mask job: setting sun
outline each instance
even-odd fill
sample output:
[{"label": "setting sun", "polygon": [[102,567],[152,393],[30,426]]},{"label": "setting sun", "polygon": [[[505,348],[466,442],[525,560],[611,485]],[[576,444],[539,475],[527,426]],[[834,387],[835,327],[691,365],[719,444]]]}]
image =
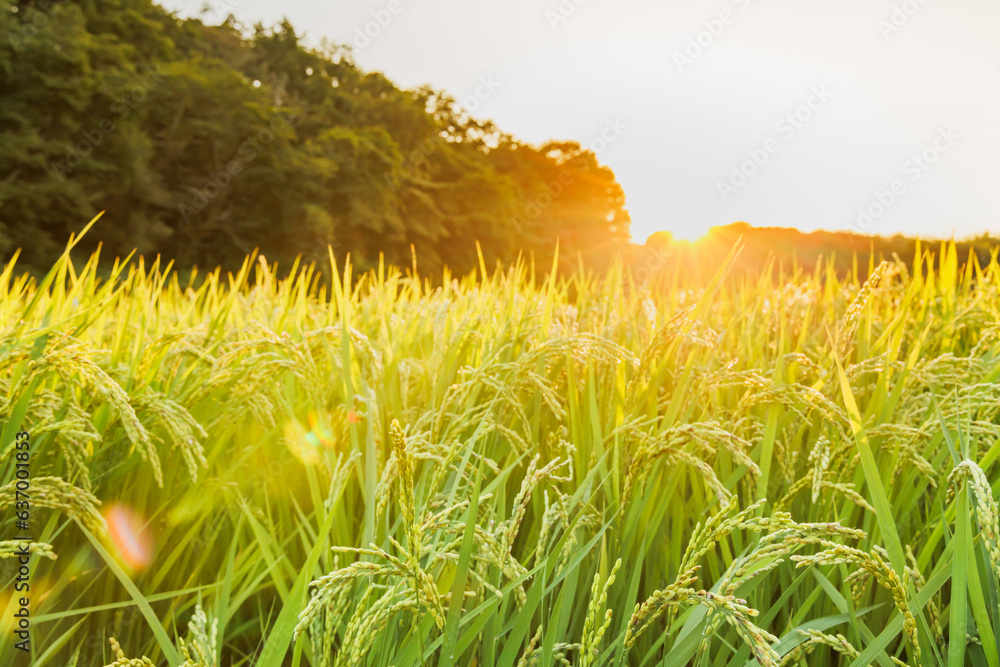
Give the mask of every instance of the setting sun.
[{"label": "setting sun", "polygon": [[[704,238],[709,232],[712,226],[695,224],[689,225],[677,225],[671,228],[665,229],[660,231],[669,233],[675,241],[679,241],[696,242]],[[647,238],[656,234],[657,232],[652,233]]]}]

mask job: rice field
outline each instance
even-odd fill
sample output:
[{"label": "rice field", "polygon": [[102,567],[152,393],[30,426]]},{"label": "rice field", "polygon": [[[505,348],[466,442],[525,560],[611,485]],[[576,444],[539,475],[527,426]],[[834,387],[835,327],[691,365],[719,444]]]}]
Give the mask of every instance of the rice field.
[{"label": "rice field", "polygon": [[[855,276],[836,276],[830,263],[765,271],[756,279],[727,277],[728,258],[701,275],[666,267],[639,285],[619,263],[606,274],[538,279],[530,263],[425,277],[389,266],[356,277],[345,258],[331,258],[326,280],[317,266],[275,267],[252,255],[237,274],[206,273],[184,278],[159,263],[104,264],[67,254],[42,281],[26,277],[11,262],[0,276],[0,541],[0,663],[41,665],[300,666],[699,666],[965,665],[1000,667],[1000,534],[996,498],[1000,427],[1000,260],[980,267],[945,244],[924,248],[914,265],[861,257]],[[15,433],[31,434],[31,658],[14,648],[15,574]]]}]

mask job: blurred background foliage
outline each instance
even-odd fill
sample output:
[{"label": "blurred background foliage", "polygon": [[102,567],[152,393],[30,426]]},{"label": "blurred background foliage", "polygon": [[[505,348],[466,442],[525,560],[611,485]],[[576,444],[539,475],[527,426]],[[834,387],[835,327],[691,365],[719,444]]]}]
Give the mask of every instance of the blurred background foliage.
[{"label": "blurred background foliage", "polygon": [[[82,244],[90,249],[103,242],[106,257],[159,253],[184,265],[237,267],[254,247],[288,266],[295,257],[326,262],[329,245],[339,257],[349,252],[361,269],[376,264],[381,251],[390,262],[409,266],[414,249],[423,269],[474,267],[477,239],[487,260],[510,259],[523,250],[549,256],[559,238],[573,261],[606,257],[610,247],[627,241],[629,225],[622,190],[612,172],[574,142],[531,147],[470,116],[451,97],[428,88],[401,90],[380,74],[360,71],[342,46],[305,47],[291,25],[241,27],[231,18],[219,26],[179,18],[147,0],[89,0],[83,1],[0,3],[0,178],[0,259],[22,247],[21,265],[44,270],[59,256],[68,237],[101,209],[107,215]],[[554,198],[547,192],[562,176],[562,190]]]}]

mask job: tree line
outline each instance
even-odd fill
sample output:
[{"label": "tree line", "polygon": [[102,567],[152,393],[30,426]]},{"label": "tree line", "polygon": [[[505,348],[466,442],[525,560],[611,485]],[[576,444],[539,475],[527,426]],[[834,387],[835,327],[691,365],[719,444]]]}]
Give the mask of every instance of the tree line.
[{"label": "tree line", "polygon": [[231,16],[219,25],[179,17],[148,0],[0,1],[0,259],[6,260],[20,247],[22,265],[44,269],[61,252],[69,236],[103,209],[107,214],[83,241],[83,251],[101,244],[103,257],[160,254],[181,266],[234,267],[254,248],[287,266],[297,257],[326,262],[329,248],[364,269],[377,263],[381,252],[387,262],[409,265],[415,255],[423,272],[447,265],[460,272],[478,264],[476,241],[488,262],[512,260],[520,252],[550,258],[558,241],[567,262],[603,262],[629,238],[629,219],[621,186],[591,151],[572,141],[529,146],[475,116],[449,95],[427,87],[403,91],[380,73],[361,71],[343,45],[306,46],[290,24],[242,26]]},{"label": "tree line", "polygon": [[[641,246],[633,246],[623,253],[627,265],[638,282],[661,279],[676,273],[689,277],[696,276],[707,282],[718,271],[720,264],[734,249],[739,248],[729,265],[728,275],[735,280],[758,276],[765,271],[787,275],[795,271],[810,272],[821,266],[824,275],[828,269],[841,277],[855,275],[862,280],[867,278],[870,268],[885,260],[901,259],[909,268],[915,266],[915,257],[931,253],[934,267],[940,267],[944,254],[950,251],[940,239],[920,239],[899,234],[891,236],[874,236],[845,231],[822,231],[804,232],[794,228],[754,227],[744,221],[712,228],[704,238],[695,243],[674,240],[668,232],[655,233]],[[957,263],[963,267],[974,258],[981,267],[988,266],[1000,250],[1000,239],[984,234],[976,238],[956,239],[954,250]]]}]

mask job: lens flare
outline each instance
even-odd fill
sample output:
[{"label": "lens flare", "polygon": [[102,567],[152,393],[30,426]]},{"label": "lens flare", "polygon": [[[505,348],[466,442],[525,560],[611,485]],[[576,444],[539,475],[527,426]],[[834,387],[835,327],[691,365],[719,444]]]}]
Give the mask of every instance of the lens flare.
[{"label": "lens flare", "polygon": [[142,517],[136,512],[125,505],[114,504],[105,513],[111,540],[121,558],[128,566],[137,571],[143,570],[151,564],[153,555],[153,541]]},{"label": "lens flare", "polygon": [[333,433],[324,420],[314,412],[307,415],[307,426],[294,419],[285,423],[285,442],[293,454],[307,465],[315,464],[320,458],[325,450],[330,450],[334,448]]}]

